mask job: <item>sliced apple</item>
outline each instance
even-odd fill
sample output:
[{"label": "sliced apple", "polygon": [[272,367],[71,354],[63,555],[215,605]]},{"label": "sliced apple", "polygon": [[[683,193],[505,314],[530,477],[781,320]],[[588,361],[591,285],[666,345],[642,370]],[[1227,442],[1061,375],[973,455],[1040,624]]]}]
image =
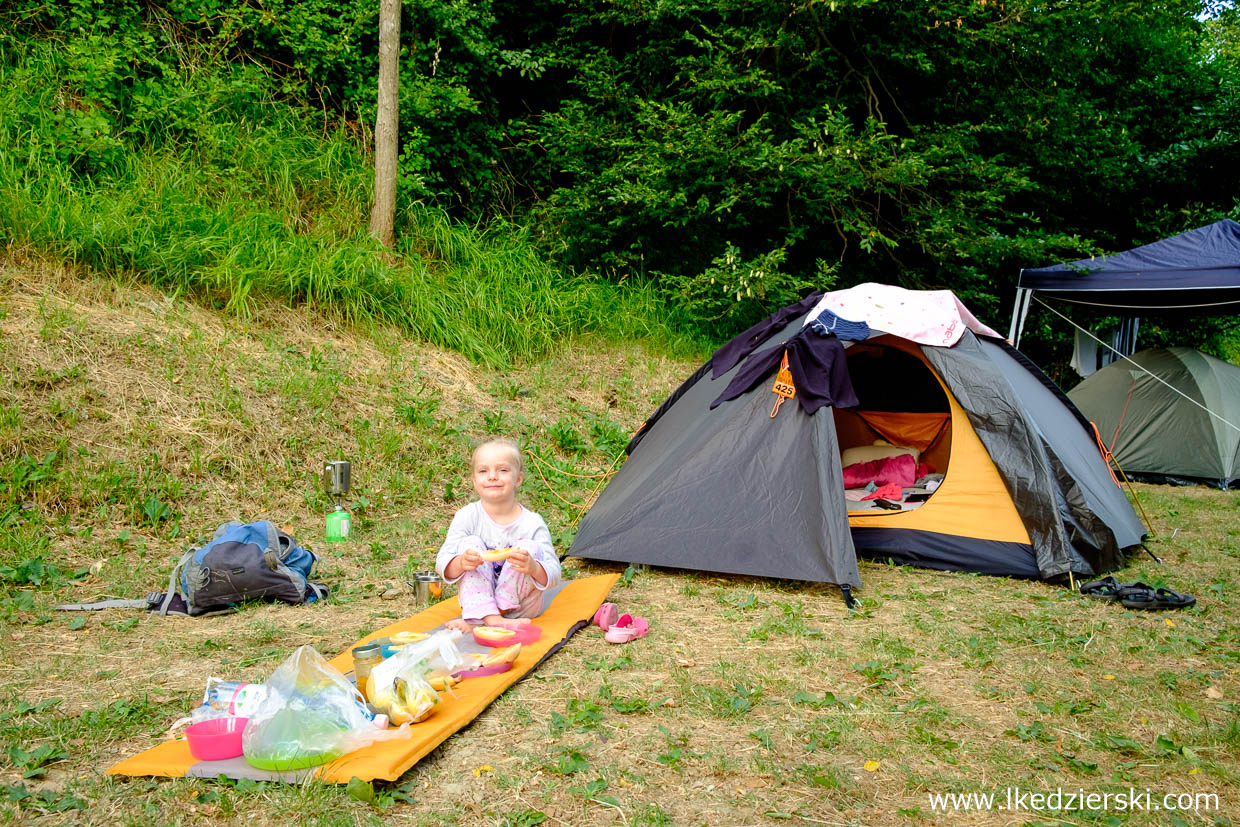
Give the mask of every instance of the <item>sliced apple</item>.
[{"label": "sliced apple", "polygon": [[477,637],[488,640],[497,641],[505,640],[513,637],[517,634],[513,629],[496,626],[479,626],[474,628],[474,633]]},{"label": "sliced apple", "polygon": [[492,653],[484,658],[481,663],[482,666],[493,666],[506,663],[514,663],[522,648],[522,644],[518,643],[507,647],[495,649]]},{"label": "sliced apple", "polygon": [[402,645],[419,642],[428,639],[429,635],[425,633],[405,631],[393,634],[390,638],[392,644],[397,644]]},{"label": "sliced apple", "polygon": [[455,675],[442,676],[431,678],[428,682],[433,689],[441,692],[459,683],[461,679]]},{"label": "sliced apple", "polygon": [[502,548],[485,550],[481,552],[481,556],[484,561],[493,562],[499,562],[508,559],[516,549],[515,547],[504,547]]}]

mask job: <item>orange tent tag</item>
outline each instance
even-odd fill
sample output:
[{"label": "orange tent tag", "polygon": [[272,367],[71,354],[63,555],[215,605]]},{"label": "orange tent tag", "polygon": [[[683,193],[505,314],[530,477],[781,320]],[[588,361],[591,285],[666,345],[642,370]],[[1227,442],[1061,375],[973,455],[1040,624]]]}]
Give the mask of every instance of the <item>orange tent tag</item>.
[{"label": "orange tent tag", "polygon": [[771,389],[772,392],[784,398],[791,398],[795,397],[796,391],[792,376],[789,369],[787,352],[785,351],[781,361],[781,365]]},{"label": "orange tent tag", "polygon": [[775,417],[784,401],[795,396],[796,390],[788,364],[788,357],[786,349],[781,360],[781,365],[771,389],[777,396],[775,403],[770,413],[771,418]]}]

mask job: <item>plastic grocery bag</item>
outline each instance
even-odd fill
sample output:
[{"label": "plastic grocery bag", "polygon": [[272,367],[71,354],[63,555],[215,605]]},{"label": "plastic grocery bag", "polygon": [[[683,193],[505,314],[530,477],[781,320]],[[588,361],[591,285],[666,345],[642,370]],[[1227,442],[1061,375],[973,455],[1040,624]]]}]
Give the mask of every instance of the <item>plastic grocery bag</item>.
[{"label": "plastic grocery bag", "polygon": [[398,675],[391,686],[376,690],[370,701],[373,706],[388,716],[392,723],[405,725],[420,722],[430,716],[441,699],[439,694],[425,679],[411,675],[407,678]]},{"label": "plastic grocery bag", "polygon": [[450,630],[443,630],[422,641],[406,645],[394,655],[372,669],[367,685],[367,695],[372,705],[388,715],[393,723],[401,724],[420,722],[431,714],[440,700],[438,692],[430,686],[429,680],[438,677],[448,677],[466,662],[455,643],[463,634]]},{"label": "plastic grocery bag", "polygon": [[465,665],[466,661],[455,643],[463,636],[459,631],[445,629],[435,633],[425,640],[406,645],[372,669],[373,683],[377,690],[382,691],[393,686],[396,677],[401,676],[407,680],[420,679],[426,681],[438,677],[447,677]]},{"label": "plastic grocery bag", "polygon": [[262,702],[250,715],[242,736],[243,754],[249,764],[260,769],[278,771],[295,770],[322,764],[379,740],[411,736],[408,725],[396,730],[383,730],[376,727],[356,687],[310,646],[301,646],[279,666],[265,683],[266,692]]}]

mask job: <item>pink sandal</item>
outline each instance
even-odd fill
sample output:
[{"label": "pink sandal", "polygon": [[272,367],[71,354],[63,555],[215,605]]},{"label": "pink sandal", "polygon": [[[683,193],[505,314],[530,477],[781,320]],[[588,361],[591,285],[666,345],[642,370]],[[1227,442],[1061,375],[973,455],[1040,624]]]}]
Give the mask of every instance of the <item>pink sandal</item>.
[{"label": "pink sandal", "polygon": [[649,630],[649,623],[645,618],[639,617],[634,618],[626,612],[618,618],[605,634],[605,640],[612,643],[626,643],[646,635]]},{"label": "pink sandal", "polygon": [[618,608],[616,604],[609,602],[605,602],[599,607],[594,616],[592,622],[606,632],[610,628],[617,623],[619,616]]}]

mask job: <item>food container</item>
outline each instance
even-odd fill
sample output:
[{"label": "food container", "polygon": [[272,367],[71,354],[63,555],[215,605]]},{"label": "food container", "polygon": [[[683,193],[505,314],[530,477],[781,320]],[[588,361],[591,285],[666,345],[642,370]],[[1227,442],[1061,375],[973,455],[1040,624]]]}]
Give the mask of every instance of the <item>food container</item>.
[{"label": "food container", "polygon": [[382,644],[378,641],[373,641],[354,648],[352,652],[355,679],[357,688],[364,698],[368,699],[367,692],[367,679],[374,667],[383,661]]},{"label": "food container", "polygon": [[416,606],[425,607],[439,601],[443,595],[443,582],[437,573],[433,571],[416,572],[410,584],[414,591],[414,601]]},{"label": "food container", "polygon": [[248,718],[230,716],[210,719],[187,726],[185,733],[191,754],[199,760],[221,760],[238,757],[243,754],[242,737]]},{"label": "food container", "polygon": [[505,672],[512,669],[514,663],[508,662],[503,663],[477,667],[473,669],[464,669],[454,673],[455,676],[463,680],[470,678],[474,678],[488,676]]}]

